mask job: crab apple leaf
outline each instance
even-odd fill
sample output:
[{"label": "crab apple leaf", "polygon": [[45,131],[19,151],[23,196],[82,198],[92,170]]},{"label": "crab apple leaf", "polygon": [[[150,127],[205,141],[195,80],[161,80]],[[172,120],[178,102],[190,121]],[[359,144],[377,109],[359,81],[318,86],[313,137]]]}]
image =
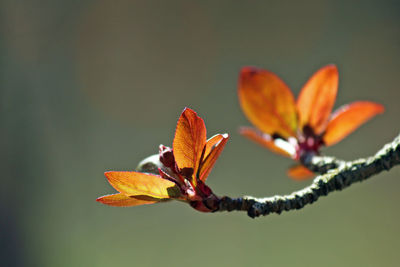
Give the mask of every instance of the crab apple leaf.
[{"label": "crab apple leaf", "polygon": [[286,84],[275,74],[266,70],[249,67],[244,67],[240,73],[238,93],[240,104],[247,118],[261,131],[270,135],[277,134],[285,138],[295,136],[295,132],[297,128],[297,116],[294,96]]},{"label": "crab apple leaf", "polygon": [[203,120],[192,110],[188,108],[185,108],[180,117],[177,124],[175,135],[173,143],[173,151],[175,158],[177,164],[180,169],[189,168],[193,169],[193,173],[197,173],[201,159],[204,147],[206,143],[206,128]]},{"label": "crab apple leaf", "polygon": [[121,171],[112,171],[104,173],[105,175],[112,186],[118,191],[128,196],[138,196],[143,195],[158,199],[173,198],[178,198],[181,194],[179,187],[173,182],[162,178],[159,176],[151,174],[137,172]]},{"label": "crab apple leaf", "polygon": [[281,148],[275,144],[275,140],[269,135],[268,134],[264,134],[258,130],[250,127],[242,127],[239,129],[239,133],[244,136],[257,143],[267,148],[276,153],[290,158],[294,157],[295,152],[294,148],[290,150]]},{"label": "crab apple leaf", "polygon": [[287,172],[287,175],[294,180],[299,181],[303,181],[312,178],[315,174],[311,171],[305,167],[301,165],[295,165],[291,167],[290,167]]},{"label": "crab apple leaf", "polygon": [[335,101],[338,87],[338,71],[336,65],[329,65],[320,69],[309,79],[300,92],[297,102],[299,117],[300,129],[307,125],[311,127],[315,134],[320,134],[324,131],[326,127]]},{"label": "crab apple leaf", "polygon": [[207,141],[205,149],[204,158],[200,166],[199,172],[199,176],[198,176],[201,181],[205,182],[216,161],[223,149],[229,138],[229,134],[217,134],[211,138]]},{"label": "crab apple leaf", "polygon": [[105,204],[111,206],[123,207],[136,206],[146,204],[151,204],[156,203],[161,201],[160,199],[154,198],[149,197],[140,199],[141,198],[131,197],[127,196],[121,193],[117,193],[117,194],[106,195],[98,198],[95,200],[103,204]]},{"label": "crab apple leaf", "polygon": [[332,116],[332,118],[329,122],[325,133],[323,136],[324,143],[328,146],[332,145],[338,142],[355,130],[360,126],[370,119],[376,115],[384,112],[384,107],[381,105],[373,102],[365,101],[357,101],[339,108]]}]

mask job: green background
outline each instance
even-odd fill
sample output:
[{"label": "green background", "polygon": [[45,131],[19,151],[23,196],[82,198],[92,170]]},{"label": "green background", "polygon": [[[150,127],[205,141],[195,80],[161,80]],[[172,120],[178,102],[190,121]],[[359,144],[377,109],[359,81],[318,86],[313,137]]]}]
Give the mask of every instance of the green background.
[{"label": "green background", "polygon": [[297,94],[305,81],[319,68],[329,63],[338,64],[340,76],[339,91],[335,107],[357,100],[371,100],[384,104],[387,110],[334,147],[325,149],[324,153],[348,160],[371,155],[399,133],[400,95],[400,5],[398,1],[49,1],[5,1],[1,2],[0,83],[1,119],[0,258],[4,266],[337,266],[398,266],[399,236],[400,167],[339,192],[334,193],[301,210],[252,220],[243,213],[202,214],[179,202],[129,208],[113,208],[94,202],[98,196],[115,192],[102,174],[108,170],[131,170],[142,159],[157,152],[159,144],[171,145],[177,119],[185,106],[193,108],[204,118],[209,136],[229,131],[231,138],[207,181],[216,194],[236,197],[244,195],[265,196],[290,193],[311,183],[292,181],[284,174],[292,162],[265,149],[240,136],[236,131],[240,125],[250,125],[241,112],[237,99],[238,72],[243,65],[254,65],[276,72]]}]

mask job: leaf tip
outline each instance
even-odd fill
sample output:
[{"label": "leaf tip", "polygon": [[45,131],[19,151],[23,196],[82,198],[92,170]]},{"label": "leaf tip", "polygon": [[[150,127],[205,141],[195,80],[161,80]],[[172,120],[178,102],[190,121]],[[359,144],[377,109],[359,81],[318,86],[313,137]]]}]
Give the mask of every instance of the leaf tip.
[{"label": "leaf tip", "polygon": [[106,196],[103,196],[96,198],[96,202],[104,203],[104,197]]},{"label": "leaf tip", "polygon": [[114,171],[106,171],[108,172],[104,172],[105,177],[109,180],[113,177],[113,175]]},{"label": "leaf tip", "polygon": [[[239,85],[242,84],[247,81],[254,75],[260,72],[261,70],[262,69],[252,66],[245,66],[240,69],[239,78]],[[242,86],[239,86],[239,90],[241,87]]]},{"label": "leaf tip", "polygon": [[330,64],[329,64],[321,68],[321,70],[326,70],[324,71],[331,72],[333,74],[335,73],[336,74],[338,73],[338,69],[336,65],[332,63]]},{"label": "leaf tip", "polygon": [[182,115],[185,114],[189,113],[192,114],[196,114],[197,116],[197,113],[192,109],[188,107],[184,107],[183,112],[182,110]]},{"label": "leaf tip", "polygon": [[382,104],[376,103],[374,103],[376,107],[376,112],[377,114],[381,114],[385,112],[385,108]]}]

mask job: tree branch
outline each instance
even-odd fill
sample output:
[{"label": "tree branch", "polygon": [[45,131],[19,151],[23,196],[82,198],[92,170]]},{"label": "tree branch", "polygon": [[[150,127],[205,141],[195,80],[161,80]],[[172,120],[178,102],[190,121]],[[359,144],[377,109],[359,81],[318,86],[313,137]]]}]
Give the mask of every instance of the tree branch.
[{"label": "tree branch", "polygon": [[273,213],[279,214],[283,211],[287,211],[301,208],[318,200],[320,196],[325,196],[334,191],[341,190],[356,182],[360,182],[384,170],[388,170],[400,163],[400,134],[392,142],[387,144],[373,156],[371,157],[348,162],[331,157],[314,156],[310,155],[301,158],[302,164],[313,171],[321,174],[314,179],[311,185],[301,190],[294,192],[289,195],[268,197],[266,198],[257,198],[250,196],[245,196],[241,198],[232,198],[225,196],[220,199],[219,207],[219,211],[247,211],[248,216],[252,218]]}]

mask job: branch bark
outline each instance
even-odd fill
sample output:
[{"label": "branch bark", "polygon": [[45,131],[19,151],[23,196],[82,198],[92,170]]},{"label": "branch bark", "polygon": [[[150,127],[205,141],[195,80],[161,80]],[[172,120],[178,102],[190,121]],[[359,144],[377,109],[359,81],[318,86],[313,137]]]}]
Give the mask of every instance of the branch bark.
[{"label": "branch bark", "polygon": [[306,205],[311,204],[318,200],[322,196],[326,196],[331,192],[341,190],[357,182],[360,182],[379,173],[384,170],[388,170],[400,163],[400,134],[392,142],[387,144],[372,157],[349,161],[340,160],[333,157],[315,156],[310,155],[306,156],[301,159],[302,164],[314,172],[322,174],[314,179],[311,185],[287,195],[282,196],[278,195],[264,198],[257,198],[250,196],[246,196],[239,198],[232,198],[225,196],[220,199],[219,207],[219,211],[247,211],[248,216],[254,218],[262,215],[264,216],[273,213],[279,214],[283,211],[288,211],[302,208]]}]

